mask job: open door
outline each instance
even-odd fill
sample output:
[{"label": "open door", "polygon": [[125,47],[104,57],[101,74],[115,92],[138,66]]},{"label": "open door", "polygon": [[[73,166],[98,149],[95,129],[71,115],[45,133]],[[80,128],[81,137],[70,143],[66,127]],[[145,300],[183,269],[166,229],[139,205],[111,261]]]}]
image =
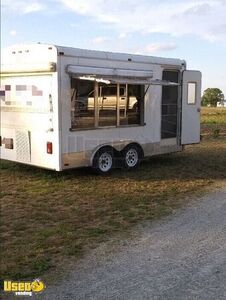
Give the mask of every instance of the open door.
[{"label": "open door", "polygon": [[181,144],[183,145],[187,144],[200,143],[200,116],[201,94],[201,72],[197,71],[183,71],[182,98],[182,105],[181,128]]}]

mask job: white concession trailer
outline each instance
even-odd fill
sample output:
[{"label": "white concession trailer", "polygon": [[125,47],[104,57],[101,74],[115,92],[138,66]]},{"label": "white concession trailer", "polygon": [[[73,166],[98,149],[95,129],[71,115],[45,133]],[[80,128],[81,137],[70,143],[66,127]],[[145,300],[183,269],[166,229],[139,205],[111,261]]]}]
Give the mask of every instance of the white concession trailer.
[{"label": "white concession trailer", "polygon": [[1,105],[1,121],[0,146],[1,158],[4,159],[59,171],[66,169],[85,166],[92,166],[100,172],[107,173],[114,167],[120,164],[128,168],[135,168],[142,158],[155,155],[181,151],[186,144],[200,143],[200,117],[201,75],[200,71],[191,71],[186,69],[186,64],[185,60],[87,50],[43,44],[32,44],[28,45],[10,47],[2,51],[0,99]]}]

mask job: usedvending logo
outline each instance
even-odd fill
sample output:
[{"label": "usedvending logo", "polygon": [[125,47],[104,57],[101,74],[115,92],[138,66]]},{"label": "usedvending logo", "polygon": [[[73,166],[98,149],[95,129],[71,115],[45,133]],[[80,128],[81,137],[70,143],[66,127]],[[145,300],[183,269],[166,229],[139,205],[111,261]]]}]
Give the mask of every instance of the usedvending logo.
[{"label": "usedvending logo", "polygon": [[43,282],[39,279],[36,279],[30,282],[24,282],[8,281],[4,281],[4,292],[11,293],[13,293],[18,296],[32,296],[34,292],[36,294],[37,294],[42,292],[45,288],[45,286]]}]

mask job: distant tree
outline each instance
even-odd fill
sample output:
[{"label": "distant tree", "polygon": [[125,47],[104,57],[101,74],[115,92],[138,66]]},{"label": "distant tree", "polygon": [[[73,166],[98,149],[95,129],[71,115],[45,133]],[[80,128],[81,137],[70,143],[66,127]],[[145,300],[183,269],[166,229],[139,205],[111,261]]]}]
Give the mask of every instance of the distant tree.
[{"label": "distant tree", "polygon": [[216,107],[217,106],[217,102],[222,102],[224,99],[224,95],[222,91],[218,88],[207,88],[204,92],[202,98],[202,106],[206,106],[208,105]]}]

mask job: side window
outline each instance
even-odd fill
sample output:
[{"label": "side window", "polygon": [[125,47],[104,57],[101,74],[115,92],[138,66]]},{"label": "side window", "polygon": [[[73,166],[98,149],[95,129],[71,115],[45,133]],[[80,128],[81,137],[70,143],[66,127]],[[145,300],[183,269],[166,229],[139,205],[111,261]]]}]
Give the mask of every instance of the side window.
[{"label": "side window", "polygon": [[90,128],[94,127],[95,116],[94,111],[95,113],[94,98],[94,82],[84,80],[80,80],[72,78],[71,81],[71,127],[72,129],[83,128]]},{"label": "side window", "polygon": [[196,102],[196,92],[197,86],[195,85],[198,85],[194,82],[189,82],[188,85],[188,93],[187,98],[188,104],[195,104]]},{"label": "side window", "polygon": [[[120,125],[138,125],[143,123],[144,105],[144,85],[130,85],[125,84],[120,86],[120,98],[119,102],[120,118]],[[121,94],[121,90],[124,90],[124,93]]]},{"label": "side window", "polygon": [[103,126],[116,126],[117,124],[117,85],[107,85],[99,84],[98,106],[99,110],[99,116],[98,125],[102,127]]},{"label": "side window", "polygon": [[128,84],[114,84],[96,83],[92,81],[71,78],[71,129],[80,129],[109,126],[132,125],[142,125],[144,118],[144,91],[145,87],[144,85]]},{"label": "side window", "polygon": [[126,96],[126,88],[122,85],[120,85],[120,96]]}]

